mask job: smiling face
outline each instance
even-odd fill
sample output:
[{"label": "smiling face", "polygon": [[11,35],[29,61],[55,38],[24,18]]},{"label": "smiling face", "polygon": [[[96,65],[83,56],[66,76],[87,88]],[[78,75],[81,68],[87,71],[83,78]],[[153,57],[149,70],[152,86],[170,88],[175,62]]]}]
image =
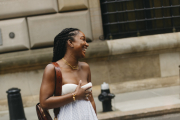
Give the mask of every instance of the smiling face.
[{"label": "smiling face", "polygon": [[78,58],[84,58],[85,56],[86,50],[89,45],[86,41],[86,38],[83,32],[79,31],[79,33],[74,37],[74,41],[72,42],[74,51]]}]

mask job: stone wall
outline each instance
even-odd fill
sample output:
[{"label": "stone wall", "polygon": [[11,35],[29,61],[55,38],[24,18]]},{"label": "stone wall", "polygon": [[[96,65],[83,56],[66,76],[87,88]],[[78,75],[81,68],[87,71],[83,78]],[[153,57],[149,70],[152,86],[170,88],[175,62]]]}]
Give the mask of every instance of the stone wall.
[{"label": "stone wall", "polygon": [[12,0],[8,0],[4,1],[0,0],[0,31],[1,37],[0,39],[2,44],[0,44],[0,53],[13,52],[15,51],[26,50],[37,48],[48,47],[52,47],[54,38],[61,30],[65,28],[70,27],[78,28],[85,33],[88,41],[93,41],[98,40],[102,34],[102,23],[100,11],[100,7],[99,0],[79,0],[75,2],[74,0],[15,0],[17,1]]},{"label": "stone wall", "polygon": [[[7,105],[7,96],[6,92],[9,88],[14,87],[20,88],[23,100],[24,106],[30,106],[35,104],[38,100],[39,89],[41,82],[44,68],[47,64],[51,62],[53,41],[54,37],[63,29],[67,27],[73,27],[78,28],[85,33],[88,41],[97,41],[102,34],[103,36],[102,28],[102,24],[100,8],[99,0],[80,0],[76,1],[72,0],[4,0],[0,0],[0,65],[0,94],[3,94],[0,98],[0,110],[4,110],[8,108]],[[107,47],[100,49],[103,51]],[[92,54],[97,54],[95,50]]]},{"label": "stone wall", "polygon": [[[93,93],[96,97],[100,92],[99,86],[103,81],[110,83],[111,88],[114,93],[126,92],[163,87],[178,85],[179,81],[178,76],[179,73],[178,66],[180,63],[180,48],[177,47],[180,45],[180,33],[170,33],[168,34],[156,35],[122,39],[107,41],[95,42],[89,43],[89,48],[87,49],[86,58],[81,60],[87,62],[90,66],[92,77],[92,82],[94,86],[94,91]],[[0,79],[0,86],[1,100],[0,105],[3,106],[6,98],[6,94],[5,91],[9,88],[13,87],[17,87],[21,89],[21,93],[23,97],[25,106],[30,106],[35,104],[38,100],[38,95],[44,69],[47,64],[50,63],[52,56],[52,47],[48,48],[38,49],[11,53],[1,54],[0,59]]]},{"label": "stone wall", "polygon": [[43,73],[45,66],[51,62],[53,48],[52,48],[54,36],[66,27],[76,27],[81,29],[85,34],[89,41],[92,41],[87,49],[86,58],[81,60],[87,62],[90,66],[91,70],[94,95],[97,96],[100,91],[100,85],[103,81],[110,83],[111,90],[115,93],[127,92],[139,90],[178,85],[179,81],[178,76],[179,72],[178,67],[180,63],[180,33],[173,33],[157,35],[137,37],[113,40],[99,41],[99,36],[103,35],[102,23],[99,0],[78,0],[78,2],[74,2],[74,0],[18,0],[8,0],[4,1],[0,0],[0,27],[2,43],[0,47],[0,110],[4,110],[7,109],[7,96],[6,92],[9,88],[14,87],[20,88],[23,99],[24,106],[30,106],[35,105],[38,101],[39,96],[38,96]]}]

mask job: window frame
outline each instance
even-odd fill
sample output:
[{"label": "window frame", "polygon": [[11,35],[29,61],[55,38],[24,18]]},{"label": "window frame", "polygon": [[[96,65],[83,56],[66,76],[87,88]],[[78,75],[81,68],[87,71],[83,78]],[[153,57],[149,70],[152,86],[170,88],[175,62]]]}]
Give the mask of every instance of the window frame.
[{"label": "window frame", "polygon": [[[165,1],[169,1],[169,5],[164,6],[163,1],[165,0],[160,0],[161,4],[161,6],[157,7],[155,7],[154,2],[156,0],[141,0],[143,1],[143,8],[139,9],[136,9],[137,0],[100,0],[101,8],[102,21],[103,25],[104,39],[114,39],[130,37],[139,36],[150,35],[155,34],[168,33],[178,31],[180,31],[180,24],[176,25],[175,24],[175,19],[176,19],[180,20],[180,4],[180,0],[178,0],[179,4],[178,5],[174,5],[172,4],[172,0],[167,0]],[[116,10],[112,12],[113,11],[109,12],[108,11],[107,5],[110,4],[117,6],[115,7]],[[134,9],[130,10],[127,9],[127,2],[133,2],[134,5]],[[135,19],[133,20],[129,20],[128,18],[128,14],[131,12],[135,12]],[[117,3],[124,3],[125,5],[125,10],[122,6],[123,10],[121,11],[119,11],[117,5],[119,4]],[[141,13],[139,12],[143,12],[144,14],[144,19],[137,19],[137,14]],[[160,17],[155,16],[157,10],[161,10],[162,12],[162,16]],[[119,20],[118,15],[120,14],[124,14],[123,17],[127,20],[121,21]],[[177,8],[179,9],[178,13],[179,13],[178,15],[174,15],[173,10],[173,8]],[[108,17],[109,14],[109,16],[112,15],[115,14],[114,20],[116,17],[116,21],[114,22],[110,21],[111,17]],[[136,24],[136,28],[135,30],[131,30],[130,25],[130,24],[134,23]],[[165,16],[164,11],[169,9],[170,16]],[[141,28],[141,24],[139,26],[139,23],[142,23],[145,25],[145,29],[139,29],[140,26]],[[170,21],[171,26],[166,27],[167,20],[171,20]],[[112,26],[117,29],[118,32],[112,32]],[[163,24],[163,26],[162,27],[158,27],[156,22]],[[154,16],[152,18],[151,15],[150,10]],[[152,1],[152,5],[150,5],[150,1]],[[124,28],[125,29],[124,31],[120,30]]]}]

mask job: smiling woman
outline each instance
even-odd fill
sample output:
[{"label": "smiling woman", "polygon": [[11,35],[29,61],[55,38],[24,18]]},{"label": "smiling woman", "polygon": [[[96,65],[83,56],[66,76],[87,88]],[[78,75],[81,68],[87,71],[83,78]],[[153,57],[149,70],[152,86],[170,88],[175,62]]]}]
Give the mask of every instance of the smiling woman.
[{"label": "smiling woman", "polygon": [[91,74],[90,69],[88,64],[84,62],[79,62],[78,60],[85,57],[86,49],[87,49],[89,45],[86,41],[86,38],[83,32],[78,29],[74,28],[66,28],[55,37],[54,41],[53,58],[52,62],[56,62],[60,67],[60,68],[62,75],[62,93],[67,93],[60,96],[53,96],[55,89],[55,70],[53,65],[52,64],[48,64],[45,69],[42,81],[40,92],[40,103],[42,108],[45,109],[49,109],[61,107],[59,113],[56,117],[60,120],[97,120],[95,103],[92,95],[91,86],[92,88],[91,79]]}]

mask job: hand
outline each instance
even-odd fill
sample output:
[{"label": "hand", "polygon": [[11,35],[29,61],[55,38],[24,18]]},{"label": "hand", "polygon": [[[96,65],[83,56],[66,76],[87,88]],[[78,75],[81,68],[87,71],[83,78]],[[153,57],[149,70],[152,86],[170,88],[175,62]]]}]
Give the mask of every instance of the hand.
[{"label": "hand", "polygon": [[92,87],[92,86],[85,88],[87,89],[81,88],[81,85],[82,81],[80,80],[78,85],[75,91],[76,97],[75,96],[76,100],[82,100],[80,99],[89,100],[88,97],[90,96],[91,92],[91,91],[86,90]]}]

